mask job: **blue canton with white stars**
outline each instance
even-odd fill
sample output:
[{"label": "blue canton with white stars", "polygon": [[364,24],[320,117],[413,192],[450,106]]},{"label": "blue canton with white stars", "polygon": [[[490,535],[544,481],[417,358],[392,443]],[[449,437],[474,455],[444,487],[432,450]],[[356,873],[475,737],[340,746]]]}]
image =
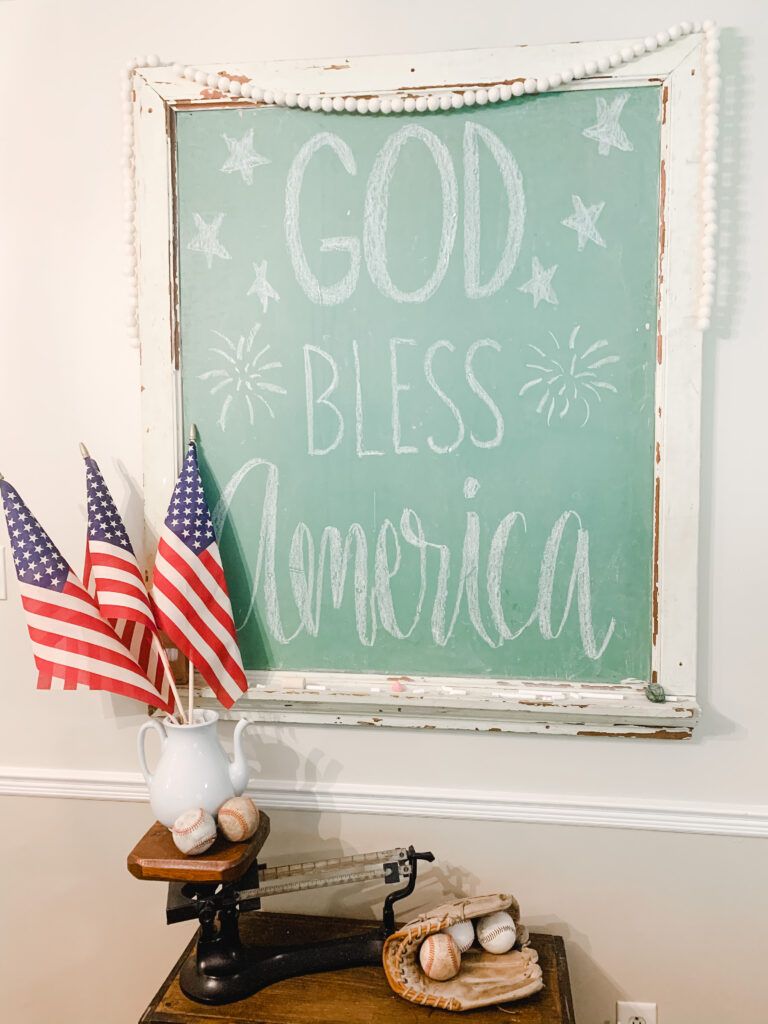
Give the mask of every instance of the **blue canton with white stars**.
[{"label": "blue canton with white stars", "polygon": [[32,515],[14,488],[6,480],[0,480],[0,489],[17,576],[21,582],[37,586],[45,590],[62,592],[69,574],[69,567],[48,535]]},{"label": "blue canton with white stars", "polygon": [[107,542],[134,553],[124,525],[95,460],[87,457],[86,462],[88,517],[88,540]]},{"label": "blue canton with white stars", "polygon": [[215,535],[199,472],[195,444],[191,442],[177,483],[173,493],[165,523],[166,527],[195,554],[199,554],[215,541]]}]

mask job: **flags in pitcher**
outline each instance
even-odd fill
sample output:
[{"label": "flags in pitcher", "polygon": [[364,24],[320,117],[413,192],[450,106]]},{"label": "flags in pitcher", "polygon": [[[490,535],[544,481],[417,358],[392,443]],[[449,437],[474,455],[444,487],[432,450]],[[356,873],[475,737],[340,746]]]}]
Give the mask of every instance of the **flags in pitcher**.
[{"label": "flags in pitcher", "polygon": [[0,479],[0,496],[3,504],[20,591],[38,672],[38,688],[51,689],[54,684],[73,690],[80,685],[124,695],[170,712],[172,708],[145,677],[112,628],[101,615],[97,604],[73,572],[48,535],[31,514],[16,490],[5,479]]},{"label": "flags in pitcher", "polygon": [[87,520],[86,554],[83,581],[85,587],[96,600],[103,614],[164,701],[169,700],[169,685],[159,653],[160,638],[153,639],[157,633],[153,610],[126,530],[116,506],[94,459],[86,456]]},{"label": "flags in pitcher", "polygon": [[153,597],[158,624],[193,663],[225,707],[229,708],[247,686],[237,642],[229,597],[217,543],[199,472],[195,443],[191,440],[182,470],[174,490],[159,542],[154,571]]}]

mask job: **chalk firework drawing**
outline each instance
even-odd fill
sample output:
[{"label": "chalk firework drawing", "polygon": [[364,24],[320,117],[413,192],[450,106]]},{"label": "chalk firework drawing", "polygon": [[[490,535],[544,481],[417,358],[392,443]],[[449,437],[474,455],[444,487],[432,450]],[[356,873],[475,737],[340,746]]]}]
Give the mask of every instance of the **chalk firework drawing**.
[{"label": "chalk firework drawing", "polygon": [[525,383],[518,393],[521,396],[534,389],[541,394],[535,412],[546,415],[546,422],[549,427],[555,412],[560,420],[582,408],[585,414],[580,426],[584,427],[590,418],[591,410],[590,402],[602,400],[601,392],[606,391],[617,393],[617,389],[608,381],[601,379],[601,367],[619,362],[620,357],[602,352],[610,344],[605,339],[594,342],[582,351],[577,350],[576,339],[581,328],[578,324],[571,332],[567,349],[563,350],[554,333],[548,332],[554,344],[554,353],[549,353],[535,345],[529,344],[539,361],[525,364],[527,368],[537,372],[536,376]]},{"label": "chalk firework drawing", "polygon": [[210,390],[211,395],[224,391],[224,397],[218,421],[222,431],[226,430],[227,417],[234,399],[242,400],[248,410],[250,424],[254,425],[254,399],[266,407],[270,416],[274,419],[274,412],[270,403],[262,393],[287,395],[287,390],[278,384],[263,379],[263,375],[273,370],[282,369],[282,363],[276,361],[264,363],[260,361],[270,349],[270,345],[263,346],[256,354],[252,355],[254,341],[261,325],[256,322],[246,338],[241,336],[236,344],[217,330],[212,332],[225,342],[226,348],[210,348],[212,352],[226,363],[226,367],[211,369],[200,375],[198,379],[215,381]]}]

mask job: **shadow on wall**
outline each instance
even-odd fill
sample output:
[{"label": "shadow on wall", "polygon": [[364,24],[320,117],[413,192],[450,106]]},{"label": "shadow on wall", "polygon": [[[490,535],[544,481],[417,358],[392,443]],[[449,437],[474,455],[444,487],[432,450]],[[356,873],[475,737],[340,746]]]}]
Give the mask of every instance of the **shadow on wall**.
[{"label": "shadow on wall", "polygon": [[[531,932],[562,936],[565,942],[569,971],[574,998],[576,1019],[594,1024],[612,1024],[615,1020],[615,1004],[619,1000],[628,998],[627,994],[617,986],[614,980],[604,973],[590,955],[590,942],[586,935],[573,929],[570,925],[557,918],[548,917],[524,917],[527,926]],[[579,986],[574,986],[574,978],[578,978]]]},{"label": "shadow on wall", "polygon": [[702,376],[701,501],[699,551],[698,636],[698,698],[702,708],[702,722],[692,741],[695,745],[715,737],[744,735],[746,731],[715,710],[710,699],[711,681],[712,592],[711,555],[714,549],[712,512],[714,488],[715,423],[713,413],[716,398],[718,349],[719,341],[735,336],[742,303],[742,296],[748,284],[742,251],[744,224],[743,208],[746,185],[744,180],[746,128],[749,110],[754,103],[754,84],[747,76],[747,40],[733,28],[720,31],[720,68],[721,74],[719,156],[716,190],[718,208],[717,271],[716,289],[711,330],[704,334]]}]

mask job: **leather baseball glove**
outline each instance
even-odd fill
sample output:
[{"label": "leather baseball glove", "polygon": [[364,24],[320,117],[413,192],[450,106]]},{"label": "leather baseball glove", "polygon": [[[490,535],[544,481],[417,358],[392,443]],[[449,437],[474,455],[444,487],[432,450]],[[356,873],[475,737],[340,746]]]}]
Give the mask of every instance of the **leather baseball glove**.
[{"label": "leather baseball glove", "polygon": [[[414,919],[387,938],[383,953],[383,964],[388,983],[397,994],[417,1004],[457,1011],[524,998],[544,988],[537,952],[530,948],[527,930],[520,923],[519,905],[512,895],[498,894],[464,899],[438,907]],[[418,956],[419,947],[427,936],[441,931],[463,920],[477,918],[503,909],[513,917],[517,930],[517,940],[512,950],[503,954],[494,954],[475,947],[462,955],[460,971],[453,979],[446,981],[433,981],[422,971]]]}]

